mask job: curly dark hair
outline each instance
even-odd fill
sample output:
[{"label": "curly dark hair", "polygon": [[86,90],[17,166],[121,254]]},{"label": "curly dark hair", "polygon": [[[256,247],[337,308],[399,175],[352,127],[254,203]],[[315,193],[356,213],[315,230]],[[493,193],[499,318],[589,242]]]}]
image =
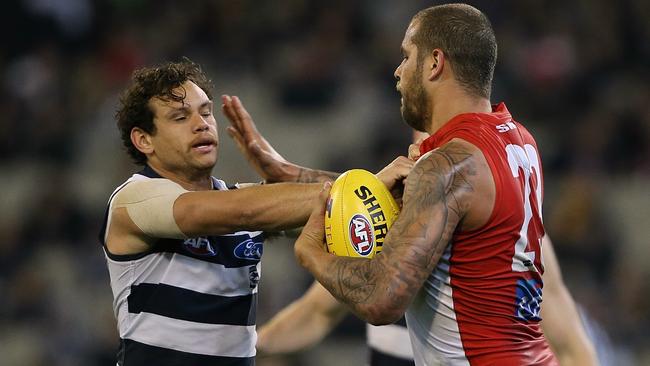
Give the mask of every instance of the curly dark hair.
[{"label": "curly dark hair", "polygon": [[159,66],[142,68],[133,73],[131,84],[121,96],[119,106],[116,115],[117,124],[124,145],[128,153],[135,163],[139,165],[145,165],[147,160],[146,155],[139,151],[133,144],[130,137],[132,129],[137,127],[150,134],[154,134],[156,130],[154,123],[154,113],[149,106],[149,101],[155,97],[165,100],[182,102],[186,94],[172,91],[187,81],[191,81],[201,88],[212,101],[212,87],[211,82],[202,71],[199,65],[185,58],[180,62],[170,62]]}]

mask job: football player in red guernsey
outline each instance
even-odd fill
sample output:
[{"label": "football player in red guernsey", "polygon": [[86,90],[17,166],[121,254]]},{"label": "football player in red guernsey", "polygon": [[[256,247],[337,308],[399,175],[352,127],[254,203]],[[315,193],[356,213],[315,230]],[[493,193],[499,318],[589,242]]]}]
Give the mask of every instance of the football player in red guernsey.
[{"label": "football player in red guernsey", "polygon": [[430,7],[416,14],[409,25],[402,43],[403,60],[395,72],[397,87],[402,97],[401,115],[412,128],[431,134],[421,145],[421,156],[405,182],[402,212],[388,233],[382,253],[371,260],[333,256],[323,249],[323,219],[327,189],[321,193],[321,205],[316,208],[295,245],[295,253],[300,263],[311,272],[322,285],[361,318],[375,325],[393,323],[405,313],[416,365],[554,365],[559,364],[540,328],[540,310],[543,272],[541,242],[544,232],[541,213],[543,190],[541,163],[535,140],[523,126],[514,120],[504,103],[492,105],[490,101],[491,83],[497,55],[496,39],[489,20],[478,10],[463,3]]}]

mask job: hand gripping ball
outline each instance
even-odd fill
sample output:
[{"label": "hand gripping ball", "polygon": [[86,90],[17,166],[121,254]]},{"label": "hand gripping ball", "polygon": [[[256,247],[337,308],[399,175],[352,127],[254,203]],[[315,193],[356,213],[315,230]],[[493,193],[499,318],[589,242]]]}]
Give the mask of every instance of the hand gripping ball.
[{"label": "hand gripping ball", "polygon": [[386,187],[375,175],[368,171],[360,169],[353,169],[344,173],[333,183],[327,203],[327,207],[325,215],[325,231],[327,247],[329,252],[339,256],[360,257],[370,258],[382,251],[383,244],[388,230],[399,214],[399,207]]}]

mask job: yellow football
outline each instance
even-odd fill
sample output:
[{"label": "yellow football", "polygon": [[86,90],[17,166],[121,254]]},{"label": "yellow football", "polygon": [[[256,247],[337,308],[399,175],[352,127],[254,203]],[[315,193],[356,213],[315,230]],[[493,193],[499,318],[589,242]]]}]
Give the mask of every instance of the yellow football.
[{"label": "yellow football", "polygon": [[333,183],[327,203],[327,210],[325,216],[325,229],[327,248],[329,252],[339,256],[358,257],[370,258],[382,251],[383,244],[388,230],[399,214],[399,207],[386,187],[375,175],[368,171],[360,169],[353,169],[344,173]]}]

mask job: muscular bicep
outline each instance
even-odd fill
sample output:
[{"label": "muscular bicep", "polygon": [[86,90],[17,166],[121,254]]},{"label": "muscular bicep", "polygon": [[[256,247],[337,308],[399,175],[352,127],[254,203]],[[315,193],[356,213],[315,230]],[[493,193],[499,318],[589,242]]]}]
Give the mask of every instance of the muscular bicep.
[{"label": "muscular bicep", "polygon": [[[433,269],[451,239],[456,228],[471,206],[470,203],[474,189],[472,185],[476,162],[472,151],[460,144],[451,143],[425,155],[419,160],[406,180],[403,209],[386,240],[390,244],[385,246],[386,257],[390,257],[393,252],[399,252],[398,258],[401,262],[399,273],[406,283],[413,282],[413,285],[419,287]],[[405,278],[412,275],[412,279]]]},{"label": "muscular bicep", "polygon": [[187,191],[177,184],[167,179],[151,179],[144,181],[138,181],[130,183],[126,186],[115,196],[112,208],[114,210],[124,208],[130,219],[138,227],[141,232],[150,237],[159,238],[185,238],[186,236],[180,229],[177,224],[174,215],[174,204],[177,199]]},{"label": "muscular bicep", "polygon": [[450,241],[457,226],[470,207],[468,203],[474,192],[472,183],[475,172],[475,162],[473,152],[465,149],[463,145],[449,144],[442,148],[423,156],[415,166],[406,180],[406,184],[402,211],[387,235],[383,252],[372,260],[335,259],[333,274],[318,277],[335,296],[348,304],[355,313],[373,324],[387,324],[395,321],[401,317],[435,266]]},{"label": "muscular bicep", "polygon": [[388,233],[384,245],[383,252],[372,259],[339,257],[324,255],[313,261],[305,260],[304,264],[335,297],[346,304],[358,316],[374,325],[388,324],[398,320],[404,313],[437,263],[460,223],[477,208],[473,204],[479,199],[478,195],[483,193],[483,189],[477,190],[477,182],[487,179],[478,167],[483,157],[481,151],[468,142],[453,140],[442,147],[422,156],[406,179],[402,211]]},{"label": "muscular bicep", "polygon": [[186,191],[177,184],[165,179],[152,179],[147,180],[131,182],[119,191],[112,200],[109,211],[106,236],[106,245],[109,251],[114,254],[133,254],[146,251],[156,238],[186,238],[185,234],[179,229],[173,214],[173,206],[176,199]]}]

